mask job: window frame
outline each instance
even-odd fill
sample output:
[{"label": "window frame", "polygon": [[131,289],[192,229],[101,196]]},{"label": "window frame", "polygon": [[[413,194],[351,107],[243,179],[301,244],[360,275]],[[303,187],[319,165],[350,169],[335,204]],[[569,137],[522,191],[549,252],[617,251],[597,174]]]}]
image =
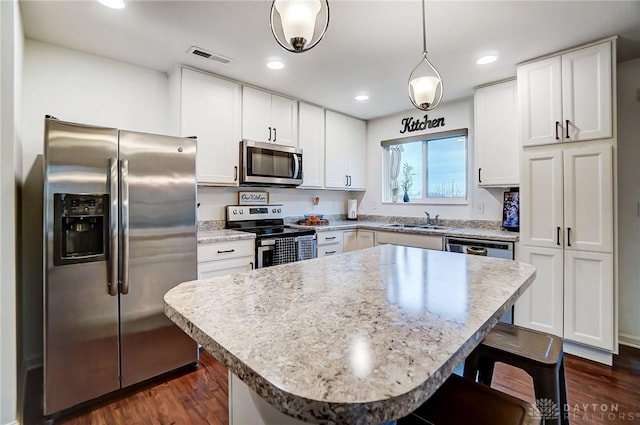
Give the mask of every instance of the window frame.
[{"label": "window frame", "polygon": [[[469,182],[469,141],[467,128],[462,128],[453,130],[410,136],[401,138],[384,140],[380,142],[382,149],[383,163],[382,184],[382,203],[392,203],[391,194],[388,158],[386,147],[391,146],[409,143],[422,142],[422,150],[423,172],[420,178],[423,184],[423,197],[415,200],[411,200],[407,203],[401,202],[396,202],[399,203],[412,205],[421,204],[440,204],[461,205],[469,203],[469,193],[471,189]],[[427,145],[429,141],[434,140],[446,139],[456,137],[465,137],[465,164],[464,168],[465,196],[456,198],[428,198],[428,161]]]}]

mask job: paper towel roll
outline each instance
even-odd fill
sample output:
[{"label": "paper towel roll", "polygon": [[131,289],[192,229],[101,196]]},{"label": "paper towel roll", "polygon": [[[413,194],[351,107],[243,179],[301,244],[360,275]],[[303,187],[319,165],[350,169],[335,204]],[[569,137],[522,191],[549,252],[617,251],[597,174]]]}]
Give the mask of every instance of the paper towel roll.
[{"label": "paper towel roll", "polygon": [[355,199],[349,199],[348,201],[348,205],[347,210],[348,208],[347,217],[349,219],[357,219],[357,200]]}]

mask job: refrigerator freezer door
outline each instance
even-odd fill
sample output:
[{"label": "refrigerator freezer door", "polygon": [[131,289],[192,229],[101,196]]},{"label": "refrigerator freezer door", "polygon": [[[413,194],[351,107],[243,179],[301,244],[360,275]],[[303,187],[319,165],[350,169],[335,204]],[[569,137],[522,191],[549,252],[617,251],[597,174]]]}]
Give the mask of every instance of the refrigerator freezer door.
[{"label": "refrigerator freezer door", "polygon": [[[111,241],[117,226],[117,217],[110,213],[112,200],[118,200],[117,184],[111,185],[111,175],[117,179],[117,173],[111,174],[110,164],[115,164],[118,153],[117,129],[84,126],[48,119],[45,122],[45,192],[44,216],[45,236],[44,313],[44,414],[48,415],[115,390],[119,389],[118,320],[118,297],[109,293],[118,276],[113,276],[114,246],[111,242],[103,243],[104,252],[100,261],[84,260],[74,261],[73,252],[65,264],[54,266],[54,255],[61,255],[61,238],[67,237],[70,245],[78,244],[74,237],[86,237],[88,227],[95,225],[78,204],[84,202],[80,194],[86,199],[101,199],[104,223],[109,229],[103,233],[96,231],[96,237]],[[73,196],[65,195],[70,206],[72,197],[75,206],[62,217],[53,213],[55,193],[59,201],[63,194],[77,194]],[[87,203],[87,210],[93,207]]]},{"label": "refrigerator freezer door", "polygon": [[121,206],[121,247],[126,246],[121,264],[128,264],[128,270],[122,270],[120,275],[125,277],[128,288],[121,287],[120,300],[121,326],[121,376],[122,388],[197,361],[197,345],[165,316],[163,306],[164,294],[179,283],[197,278],[196,199],[195,157],[196,151],[196,139],[172,137],[121,131],[119,135],[120,146],[121,194],[128,194],[128,201]]}]

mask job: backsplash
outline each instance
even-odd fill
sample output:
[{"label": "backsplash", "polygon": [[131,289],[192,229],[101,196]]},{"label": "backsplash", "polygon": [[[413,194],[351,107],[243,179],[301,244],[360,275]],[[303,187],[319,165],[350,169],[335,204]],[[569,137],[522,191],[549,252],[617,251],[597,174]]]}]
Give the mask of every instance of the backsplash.
[{"label": "backsplash", "polygon": [[[458,219],[439,219],[439,224],[443,226],[463,228],[469,228],[493,230],[501,230],[501,221],[497,220],[480,220]],[[415,224],[425,224],[427,219],[420,217],[386,216],[376,215],[364,215],[360,214],[357,221],[366,221],[384,223]],[[225,228],[225,220],[209,220],[207,221],[198,221],[198,231],[216,230]],[[323,218],[329,220],[329,223],[346,220],[346,214],[331,214],[329,215],[324,215]],[[285,218],[285,224],[293,224],[300,220],[304,219],[304,216],[290,216]]]}]

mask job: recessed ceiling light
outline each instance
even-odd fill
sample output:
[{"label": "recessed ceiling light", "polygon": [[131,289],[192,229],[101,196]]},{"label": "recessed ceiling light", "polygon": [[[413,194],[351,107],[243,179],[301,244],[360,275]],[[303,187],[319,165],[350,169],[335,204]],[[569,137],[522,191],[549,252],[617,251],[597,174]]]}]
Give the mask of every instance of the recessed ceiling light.
[{"label": "recessed ceiling light", "polygon": [[267,63],[267,67],[270,69],[276,70],[283,69],[285,64],[280,61],[272,60],[274,61],[270,61]]},{"label": "recessed ceiling light", "polygon": [[355,96],[355,100],[360,101],[365,101],[369,99],[369,96],[366,94],[362,94]]},{"label": "recessed ceiling light", "polygon": [[121,9],[125,7],[125,5],[124,0],[96,0],[105,6],[114,9]]},{"label": "recessed ceiling light", "polygon": [[497,56],[493,55],[486,55],[488,56],[479,57],[481,58],[477,59],[476,63],[482,65],[489,64],[497,60]]}]

